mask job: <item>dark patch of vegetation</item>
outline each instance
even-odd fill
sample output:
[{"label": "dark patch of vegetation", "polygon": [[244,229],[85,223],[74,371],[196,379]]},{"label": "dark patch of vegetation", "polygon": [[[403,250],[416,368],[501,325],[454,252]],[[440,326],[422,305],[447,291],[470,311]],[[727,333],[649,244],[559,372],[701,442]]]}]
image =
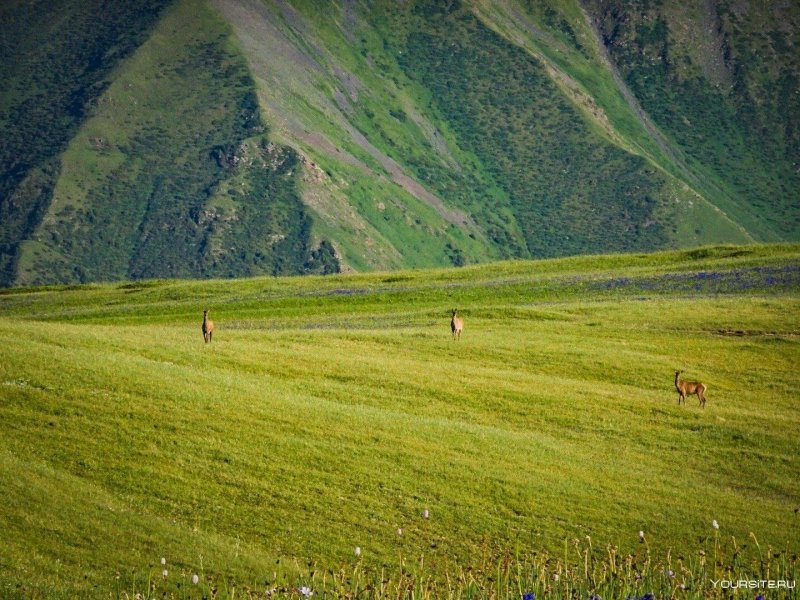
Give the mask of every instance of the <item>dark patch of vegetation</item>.
[{"label": "dark patch of vegetation", "polygon": [[341,269],[335,250],[331,243],[327,240],[322,240],[317,248],[311,250],[304,266],[304,273],[329,274],[339,273]]},{"label": "dark patch of vegetation", "polygon": [[567,20],[556,10],[551,6],[540,2],[528,0],[524,3],[528,11],[534,11],[540,8],[542,21],[546,25],[552,30],[560,32],[572,46],[579,50],[584,57],[589,58],[590,54],[588,49],[584,47],[578,39],[574,30]]},{"label": "dark patch of vegetation", "polygon": [[401,122],[405,122],[407,118],[407,117],[406,113],[402,110],[390,109],[389,114],[396,119]]},{"label": "dark patch of vegetation", "polygon": [[448,243],[445,248],[449,259],[452,265],[456,267],[460,267],[466,265],[467,261],[462,250]]}]

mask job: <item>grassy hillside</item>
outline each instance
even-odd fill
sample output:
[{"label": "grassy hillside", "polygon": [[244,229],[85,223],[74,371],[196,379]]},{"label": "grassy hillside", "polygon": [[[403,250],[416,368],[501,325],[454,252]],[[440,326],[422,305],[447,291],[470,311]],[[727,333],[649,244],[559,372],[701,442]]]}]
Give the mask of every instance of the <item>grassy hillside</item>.
[{"label": "grassy hillside", "polygon": [[0,21],[3,25],[0,48],[4,58],[0,67],[0,130],[3,142],[0,146],[0,286],[14,281],[20,243],[32,234],[50,203],[53,187],[60,174],[60,155],[95,102],[109,84],[114,68],[134,51],[147,37],[166,2],[162,0],[150,0],[122,6],[99,0],[76,3],[68,0],[26,2],[11,0],[0,5]]},{"label": "grassy hillside", "polygon": [[[301,0],[177,0],[122,7],[63,1],[43,8],[14,1],[2,6],[7,60],[0,71],[0,132],[8,140],[0,159],[0,286],[169,277],[218,277],[455,266],[505,259],[687,247],[699,244],[794,240],[798,238],[797,39],[798,13],[793,7],[761,7],[751,2],[689,3],[685,10],[654,2],[472,0],[356,3],[345,2],[327,7]],[[86,26],[94,14],[102,15],[96,27]]]},{"label": "grassy hillside", "polygon": [[[675,176],[675,169],[621,97],[611,74],[601,63],[592,29],[584,22],[579,46],[575,34],[562,40],[563,21],[536,13],[532,7],[508,7],[502,3],[451,3],[448,10],[436,3],[376,3],[369,7],[344,5],[335,20],[305,2],[262,7],[220,0],[215,4],[235,28],[259,86],[261,100],[280,140],[300,148],[325,170],[305,191],[304,198],[344,243],[343,258],[358,268],[397,266],[387,255],[398,255],[414,265],[479,262],[494,257],[520,257],[670,246],[722,240],[743,242],[753,239]],[[541,26],[541,39],[527,29],[513,32],[497,23],[508,11]],[[420,212],[420,201],[430,202],[431,193],[436,201],[470,218],[448,220],[445,213]],[[407,218],[393,219],[383,207],[393,203]],[[405,176],[421,184],[414,188],[397,190]],[[582,99],[564,85],[565,79],[584,89]],[[429,241],[421,258],[416,255],[420,234]],[[352,205],[346,220],[337,201]],[[367,245],[371,250],[364,256],[352,252]],[[575,4],[571,16],[583,15]],[[363,190],[374,199],[361,201]]]},{"label": "grassy hillside", "polygon": [[[718,569],[752,569],[761,551],[783,565],[797,552],[800,489],[797,314],[800,309],[800,249],[796,246],[706,248],[684,252],[499,263],[453,270],[203,282],[168,281],[10,290],[0,294],[0,473],[5,500],[0,507],[0,589],[5,597],[96,596],[148,588],[148,575],[156,577],[158,593],[195,594],[187,579],[195,572],[203,576],[199,590],[258,592],[282,583],[292,589],[309,582],[318,590],[357,563],[377,582],[420,571],[447,589],[445,574],[491,583],[494,566],[511,552],[523,557],[518,576],[563,598],[570,595],[549,573],[583,572],[584,560],[598,561],[598,581],[612,544],[622,557],[643,556],[638,531],[646,532],[648,552],[670,559],[678,578],[658,580],[677,597],[700,597]],[[692,398],[678,407],[672,377],[677,368],[709,385],[705,411]],[[459,307],[466,325],[460,342],[449,339],[449,309]],[[204,346],[199,323],[205,306],[218,326],[213,342]],[[703,571],[700,551],[727,561]],[[161,577],[160,557],[167,558],[168,577]]]},{"label": "grassy hillside", "polygon": [[[145,7],[139,9],[151,19],[146,39],[137,29],[135,20],[121,24],[125,11],[94,8],[94,12],[113,13],[114,34],[124,39],[124,62],[104,62],[95,77],[106,77],[98,85],[64,74],[86,105],[70,114],[70,125],[65,127],[58,103],[43,94],[34,98],[61,127],[55,136],[65,142],[48,145],[55,170],[48,182],[34,183],[30,176],[21,184],[8,177],[3,180],[11,187],[2,204],[14,218],[24,219],[24,228],[7,232],[10,240],[5,283],[28,284],[168,276],[198,277],[338,271],[338,261],[329,242],[311,236],[311,221],[297,193],[300,159],[295,151],[271,143],[261,117],[252,81],[228,27],[205,2],[185,0],[153,14]],[[33,153],[32,135],[51,138],[48,124],[11,112],[4,122],[18,144]],[[64,36],[91,10],[66,2],[57,9],[64,19]],[[58,59],[43,52],[36,76],[46,79],[59,69]],[[31,189],[42,196],[35,213],[27,216],[20,210],[34,206],[19,194]],[[55,18],[46,11],[19,25],[20,33]],[[54,45],[64,41],[52,31],[46,41]],[[60,101],[64,85],[47,92]],[[22,158],[10,147],[10,160],[17,164]],[[21,73],[15,80],[22,89],[27,81]],[[13,226],[14,219],[4,222],[4,229]],[[19,103],[19,93],[7,96]],[[103,29],[94,35],[112,35]]]},{"label": "grassy hillside", "polygon": [[[224,23],[203,2],[183,1],[167,9],[151,37],[119,71],[90,118],[84,123],[61,158],[62,172],[54,190],[51,203],[34,239],[22,248],[17,283],[40,283],[50,281],[89,281],[152,277],[196,277],[291,273],[302,272],[311,259],[310,221],[295,190],[299,164],[297,153],[269,142],[260,115],[252,81]],[[322,265],[336,271],[336,262],[331,254],[331,265]]]},{"label": "grassy hillside", "polygon": [[691,2],[681,7],[644,2],[603,1],[587,1],[609,54],[650,118],[686,153],[694,171],[707,180],[703,192],[760,239],[796,239],[800,232],[800,216],[798,212],[800,137],[796,124],[800,109],[800,66],[797,49],[800,39],[800,11],[796,4],[768,5],[731,2]]},{"label": "grassy hillside", "polygon": [[[419,7],[419,16],[406,29],[411,32],[404,40],[401,63],[406,71],[429,88],[431,100],[456,133],[462,146],[475,154],[508,196],[510,209],[524,235],[525,247],[517,252],[524,256],[547,256],[660,247],[666,244],[665,224],[656,218],[659,196],[666,180],[643,159],[622,151],[595,133],[582,119],[577,109],[566,99],[538,61],[491,30],[469,11],[446,12],[438,9],[442,4],[433,2],[429,8]],[[483,210],[490,213],[495,207],[483,198]],[[392,28],[398,19],[393,15],[388,19]]]},{"label": "grassy hillside", "polygon": [[[343,263],[356,270],[455,265],[518,255],[521,238],[508,211],[494,210],[493,217],[506,231],[507,236],[496,242],[466,210],[459,197],[482,198],[490,185],[465,166],[471,158],[446,139],[442,126],[416,96],[416,89],[402,71],[382,35],[361,12],[365,7],[342,7],[341,18],[333,18],[312,3],[266,3],[219,0],[213,4],[234,27],[257,83],[261,102],[276,139],[301,151],[311,164],[301,186],[303,198],[314,216],[314,228],[334,238]],[[420,179],[418,165],[431,167],[431,178]],[[446,177],[443,185],[429,185],[434,174]],[[493,213],[486,205],[482,212]]]}]

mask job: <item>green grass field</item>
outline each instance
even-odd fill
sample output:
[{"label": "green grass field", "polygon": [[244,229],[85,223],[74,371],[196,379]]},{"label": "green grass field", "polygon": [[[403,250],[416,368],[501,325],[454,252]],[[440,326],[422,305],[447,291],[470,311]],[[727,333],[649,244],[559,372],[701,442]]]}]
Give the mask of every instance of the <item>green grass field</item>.
[{"label": "green grass field", "polygon": [[[485,565],[515,566],[540,597],[548,590],[533,572],[609,565],[611,551],[629,559],[644,552],[638,531],[645,531],[648,552],[697,576],[700,552],[728,557],[713,570],[747,559],[797,565],[800,495],[800,245],[711,248],[666,253],[509,262],[457,269],[296,278],[198,281],[159,281],[53,288],[12,289],[0,291],[0,597],[163,597],[248,597],[282,583],[291,597],[303,583],[317,590],[316,597],[345,597],[344,584],[352,597],[402,597],[378,594],[380,582],[416,577],[417,597],[520,597],[521,593],[503,595]],[[706,410],[692,397],[679,407],[672,377],[679,368],[708,385]],[[704,597],[711,585],[692,578],[685,591],[670,587],[672,597]],[[212,343],[205,345],[199,328],[204,307],[217,324]],[[461,341],[450,339],[449,316],[458,307],[466,323]],[[473,596],[466,592],[470,578],[486,584]],[[593,576],[585,575],[578,594],[593,590]],[[373,581],[359,596],[355,580]],[[571,597],[555,584],[552,597]]]}]

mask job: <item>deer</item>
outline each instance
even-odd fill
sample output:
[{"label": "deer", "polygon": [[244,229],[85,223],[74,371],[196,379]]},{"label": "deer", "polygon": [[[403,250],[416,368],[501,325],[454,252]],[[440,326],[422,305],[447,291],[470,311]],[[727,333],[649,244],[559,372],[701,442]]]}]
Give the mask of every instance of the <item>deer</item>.
[{"label": "deer", "polygon": [[214,322],[208,319],[208,309],[204,309],[203,314],[202,331],[205,343],[211,342],[212,336],[214,329]]},{"label": "deer", "polygon": [[463,319],[457,316],[457,309],[452,309],[451,330],[453,339],[460,339],[460,336],[463,330]]},{"label": "deer", "polygon": [[685,400],[687,395],[697,395],[699,400],[699,406],[704,409],[706,400],[705,397],[705,393],[707,389],[706,385],[700,382],[694,381],[679,380],[679,376],[684,371],[675,371],[675,387],[679,394],[678,404],[679,402],[679,406],[682,400],[685,406]]}]

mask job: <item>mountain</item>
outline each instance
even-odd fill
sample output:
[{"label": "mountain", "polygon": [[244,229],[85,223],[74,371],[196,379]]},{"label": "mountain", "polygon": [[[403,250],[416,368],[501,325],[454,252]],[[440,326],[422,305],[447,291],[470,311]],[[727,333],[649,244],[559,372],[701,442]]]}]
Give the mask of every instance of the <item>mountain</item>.
[{"label": "mountain", "polygon": [[149,0],[132,4],[103,0],[9,0],[0,7],[2,60],[0,77],[0,286],[169,277],[203,278],[460,265],[499,259],[647,250],[723,242],[800,240],[800,39],[800,7],[789,3],[630,0],[537,1],[505,0],[317,3],[281,0]]}]

